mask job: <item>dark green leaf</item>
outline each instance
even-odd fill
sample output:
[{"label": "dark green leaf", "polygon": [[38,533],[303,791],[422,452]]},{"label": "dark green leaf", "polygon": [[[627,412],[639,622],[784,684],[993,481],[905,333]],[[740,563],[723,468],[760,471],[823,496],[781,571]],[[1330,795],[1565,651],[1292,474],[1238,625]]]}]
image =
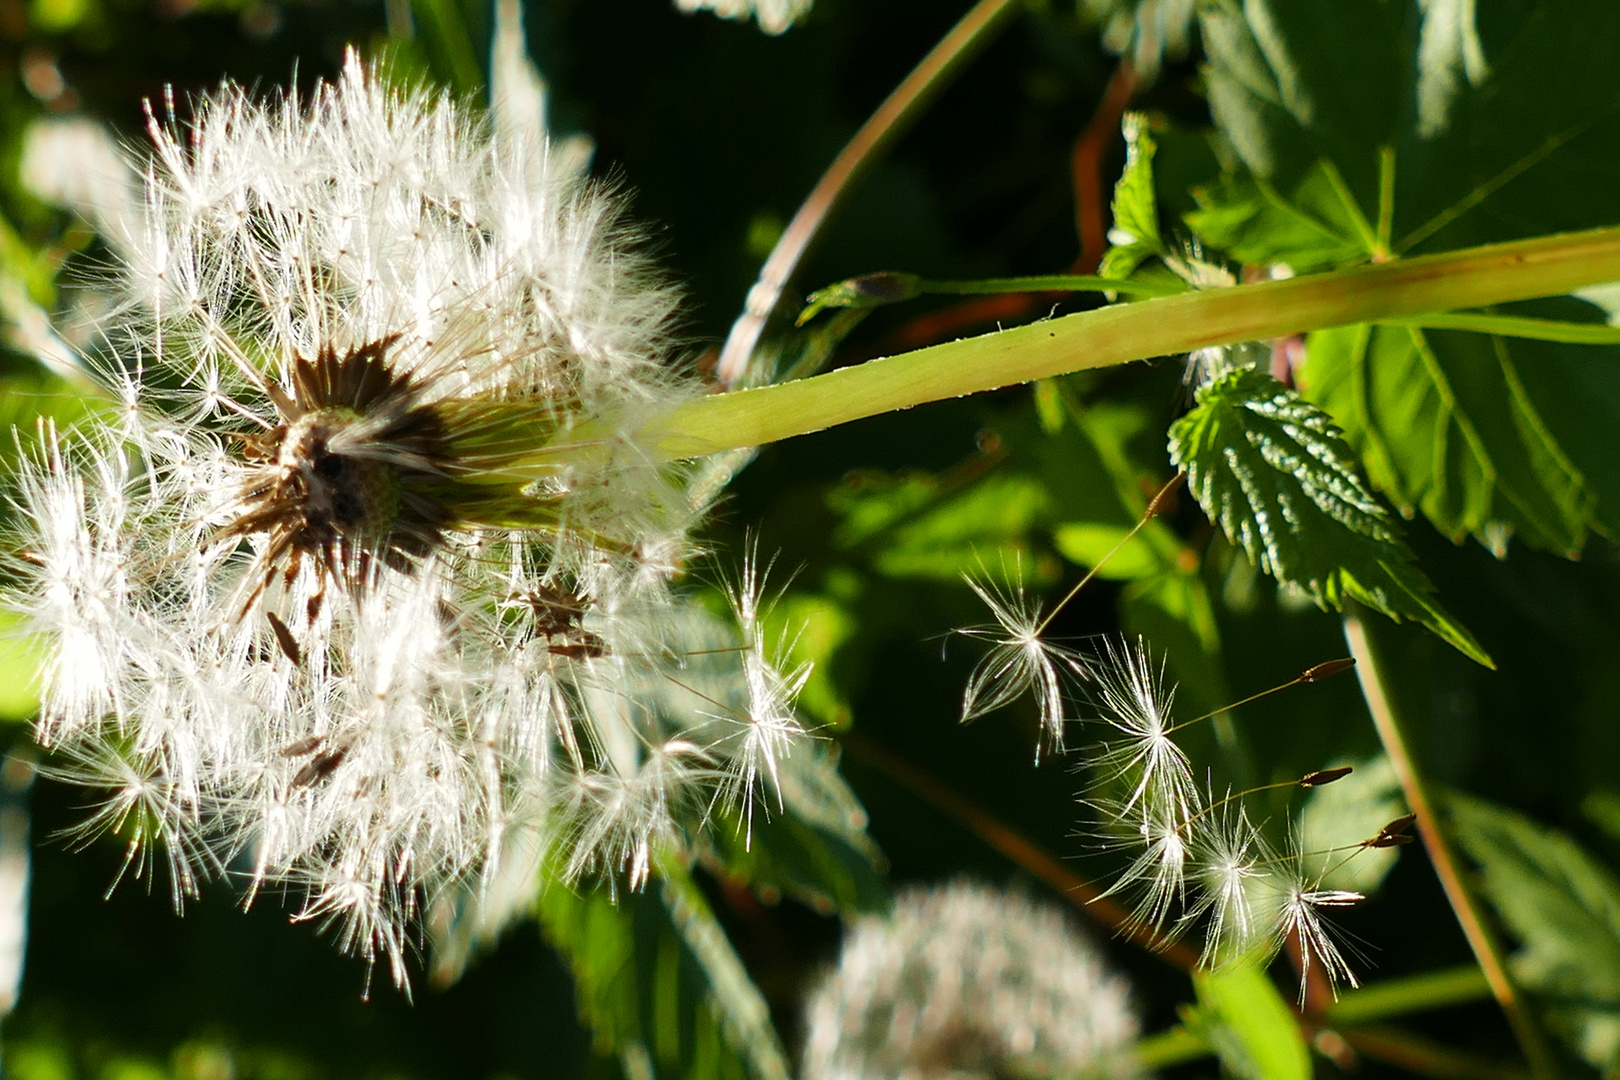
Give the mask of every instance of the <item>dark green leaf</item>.
[{"label": "dark green leaf", "polygon": [[1513,958],[1514,975],[1544,1003],[1554,1027],[1593,1065],[1610,1073],[1620,1067],[1620,878],[1566,835],[1512,811],[1478,800],[1454,796],[1448,803],[1459,842],[1481,869],[1484,893],[1523,948]]},{"label": "dark green leaf", "polygon": [[965,575],[1016,575],[1020,565],[1029,562],[1029,532],[1050,515],[1051,499],[1045,487],[1028,474],[998,470],[985,472],[989,462],[974,461],[950,474],[932,475],[916,473],[897,476],[863,473],[829,494],[829,507],[844,518],[832,536],[837,547],[867,555],[874,571],[891,578],[927,578],[955,582]]},{"label": "dark green leaf", "polygon": [[704,841],[726,872],[769,897],[787,895],[826,913],[854,914],[878,909],[888,902],[888,887],[882,875],[883,858],[866,832],[866,812],[838,773],[834,758],[811,747],[801,747],[778,765],[781,799],[778,805],[773,794],[761,795],[750,831],[733,808],[717,807]]},{"label": "dark green leaf", "polygon": [[1306,592],[1319,606],[1341,608],[1346,599],[1358,600],[1396,619],[1415,619],[1481,664],[1491,662],[1472,636],[1432,600],[1432,585],[1416,566],[1391,517],[1361,480],[1353,453],[1327,414],[1264,373],[1238,368],[1199,390],[1197,407],[1171,427],[1171,461],[1188,470],[1189,486],[1207,514],[1269,574]]},{"label": "dark green leaf", "polygon": [[747,1014],[727,1030],[726,1002],[740,990],[733,985],[720,992],[703,957],[695,954],[690,941],[695,931],[711,951],[724,943],[724,936],[706,906],[692,901],[689,881],[672,891],[656,882],[645,892],[621,892],[615,899],[605,888],[579,893],[554,884],[541,895],[538,908],[548,939],[565,955],[576,977],[576,994],[582,1017],[594,1032],[599,1050],[617,1055],[637,1072],[696,1080],[767,1080],[774,1072],[745,1066],[746,1054],[737,1044],[744,1028],[757,1035],[758,1018]]},{"label": "dark green leaf", "polygon": [[[1201,10],[1210,100],[1227,157],[1225,175],[1199,192],[1201,208],[1188,218],[1205,240],[1247,263],[1308,270],[1620,221],[1620,69],[1610,62],[1606,42],[1620,33],[1620,8],[1606,0],[1558,0],[1532,5],[1316,0],[1215,0]],[[1581,549],[1589,529],[1620,530],[1620,443],[1590,436],[1620,426],[1620,390],[1605,373],[1620,363],[1620,350],[1595,346],[1582,350],[1460,332],[1353,328],[1312,335],[1299,382],[1305,394],[1331,410],[1366,457],[1370,478],[1405,510],[1421,510],[1447,536],[1475,536],[1500,553],[1512,534],[1561,555]]]}]

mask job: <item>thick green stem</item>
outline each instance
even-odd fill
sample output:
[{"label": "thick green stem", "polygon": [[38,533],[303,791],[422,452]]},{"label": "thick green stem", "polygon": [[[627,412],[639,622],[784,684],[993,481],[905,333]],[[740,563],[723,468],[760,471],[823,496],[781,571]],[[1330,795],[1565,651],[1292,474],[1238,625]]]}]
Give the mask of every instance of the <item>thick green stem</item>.
[{"label": "thick green stem", "polygon": [[1318,329],[1565,294],[1577,288],[1620,279],[1620,227],[1538,238],[1289,279],[1115,305],[873,361],[795,382],[708,397],[680,408],[642,433],[643,444],[661,459],[674,460],[765,444],[894,410],[1062,374],[1213,346],[1284,336]]}]

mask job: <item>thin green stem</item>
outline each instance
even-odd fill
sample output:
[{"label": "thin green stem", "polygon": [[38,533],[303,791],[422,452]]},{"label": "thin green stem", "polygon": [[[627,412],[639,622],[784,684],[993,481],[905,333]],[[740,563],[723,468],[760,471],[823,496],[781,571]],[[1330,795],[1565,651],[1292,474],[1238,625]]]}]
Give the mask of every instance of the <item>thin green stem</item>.
[{"label": "thin green stem", "polygon": [[1153,297],[1179,295],[1188,291],[1184,286],[1148,281],[1127,281],[1088,275],[1046,275],[1021,277],[947,281],[919,280],[915,286],[919,294],[966,295],[986,295],[1023,292],[1116,292],[1122,295]]},{"label": "thin green stem", "polygon": [[1379,324],[1427,329],[1458,330],[1489,334],[1498,336],[1572,344],[1599,345],[1620,344],[1620,326],[1468,312],[1448,312],[1377,320]]},{"label": "thin green stem", "polygon": [[1329,1023],[1355,1026],[1431,1009],[1478,1001],[1492,996],[1489,984],[1477,965],[1469,964],[1375,983],[1345,995],[1327,1010],[1326,1019]]},{"label": "thin green stem", "polygon": [[747,297],[744,310],[734,324],[723,347],[716,372],[722,385],[733,386],[744,376],[758,339],[796,268],[832,211],[886,146],[896,139],[977,52],[990,40],[1016,8],[1019,0],[980,0],[926,56],[861,127],[818,181],[778,240]]},{"label": "thin green stem", "polygon": [[1467,887],[1441,827],[1425,779],[1409,749],[1402,725],[1381,678],[1381,667],[1366,626],[1353,606],[1347,604],[1344,625],[1346,638],[1355,659],[1363,694],[1380,740],[1399,781],[1430,861],[1492,994],[1505,1014],[1534,1077],[1545,1080],[1557,1075],[1553,1055],[1507,971],[1503,951],[1482,916],[1476,899]]},{"label": "thin green stem", "polygon": [[1620,279],[1620,228],[1606,228],[1401,260],[1329,273],[1115,305],[873,361],[798,381],[704,398],[677,409],[643,430],[644,445],[658,458],[675,460],[765,444],[894,410],[1062,374],[1214,346],[1284,336],[1319,329],[1563,294],[1584,286]]}]

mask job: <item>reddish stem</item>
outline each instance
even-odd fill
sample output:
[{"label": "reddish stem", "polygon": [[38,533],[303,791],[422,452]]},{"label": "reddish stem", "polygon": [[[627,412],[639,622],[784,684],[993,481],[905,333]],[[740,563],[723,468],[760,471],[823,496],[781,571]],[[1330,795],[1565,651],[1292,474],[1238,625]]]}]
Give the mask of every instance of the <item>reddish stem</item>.
[{"label": "reddish stem", "polygon": [[1102,169],[1107,149],[1119,135],[1121,119],[1138,85],[1134,68],[1128,59],[1121,59],[1110,78],[1093,118],[1077,139],[1072,152],[1073,179],[1076,199],[1076,223],[1080,244],[1080,256],[1072,272],[1087,275],[1095,273],[1107,248],[1107,224],[1109,200],[1105,195]]}]

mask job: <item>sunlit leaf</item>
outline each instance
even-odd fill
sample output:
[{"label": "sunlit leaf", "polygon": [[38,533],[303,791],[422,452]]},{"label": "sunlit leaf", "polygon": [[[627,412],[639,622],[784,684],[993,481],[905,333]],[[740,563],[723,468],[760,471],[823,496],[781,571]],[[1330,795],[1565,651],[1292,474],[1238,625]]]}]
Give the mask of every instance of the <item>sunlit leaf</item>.
[{"label": "sunlit leaf", "polygon": [[1160,230],[1152,167],[1156,146],[1147,117],[1139,113],[1129,113],[1124,117],[1123,128],[1127,149],[1126,166],[1114,190],[1112,206],[1113,223],[1109,235],[1111,245],[1103,257],[1099,271],[1102,277],[1127,277],[1146,259],[1163,254],[1165,249]]},{"label": "sunlit leaf", "polygon": [[1352,598],[1395,618],[1419,621],[1477,662],[1491,662],[1472,636],[1432,600],[1433,587],[1417,567],[1393,520],[1361,479],[1354,455],[1327,414],[1264,373],[1238,368],[1198,391],[1198,406],[1171,428],[1171,459],[1189,472],[1189,487],[1208,515],[1258,565],[1283,582],[1300,588],[1320,606],[1339,608]]},{"label": "sunlit leaf", "polygon": [[[1201,208],[1188,219],[1205,241],[1247,263],[1304,271],[1620,221],[1620,76],[1602,43],[1620,32],[1620,9],[1605,0],[1557,0],[1541,5],[1493,5],[1488,19],[1472,5],[1442,0],[1342,3],[1331,0],[1215,0],[1200,9],[1211,107],[1229,154],[1225,173],[1200,191]],[[1474,536],[1501,554],[1512,536],[1560,554],[1577,552],[1591,529],[1620,529],[1620,445],[1590,435],[1620,426],[1620,382],[1612,376],[1620,349],[1558,347],[1478,333],[1384,327],[1342,329],[1311,335],[1298,381],[1304,394],[1330,410],[1365,459],[1370,479],[1405,511],[1422,512],[1447,536]]]},{"label": "sunlit leaf", "polygon": [[1308,1080],[1312,1076],[1308,1050],[1295,1015],[1260,966],[1236,965],[1222,969],[1198,972],[1193,976],[1198,999],[1197,1010],[1184,1018],[1188,1028],[1203,1037],[1216,1052],[1228,1074],[1247,1080]]}]

